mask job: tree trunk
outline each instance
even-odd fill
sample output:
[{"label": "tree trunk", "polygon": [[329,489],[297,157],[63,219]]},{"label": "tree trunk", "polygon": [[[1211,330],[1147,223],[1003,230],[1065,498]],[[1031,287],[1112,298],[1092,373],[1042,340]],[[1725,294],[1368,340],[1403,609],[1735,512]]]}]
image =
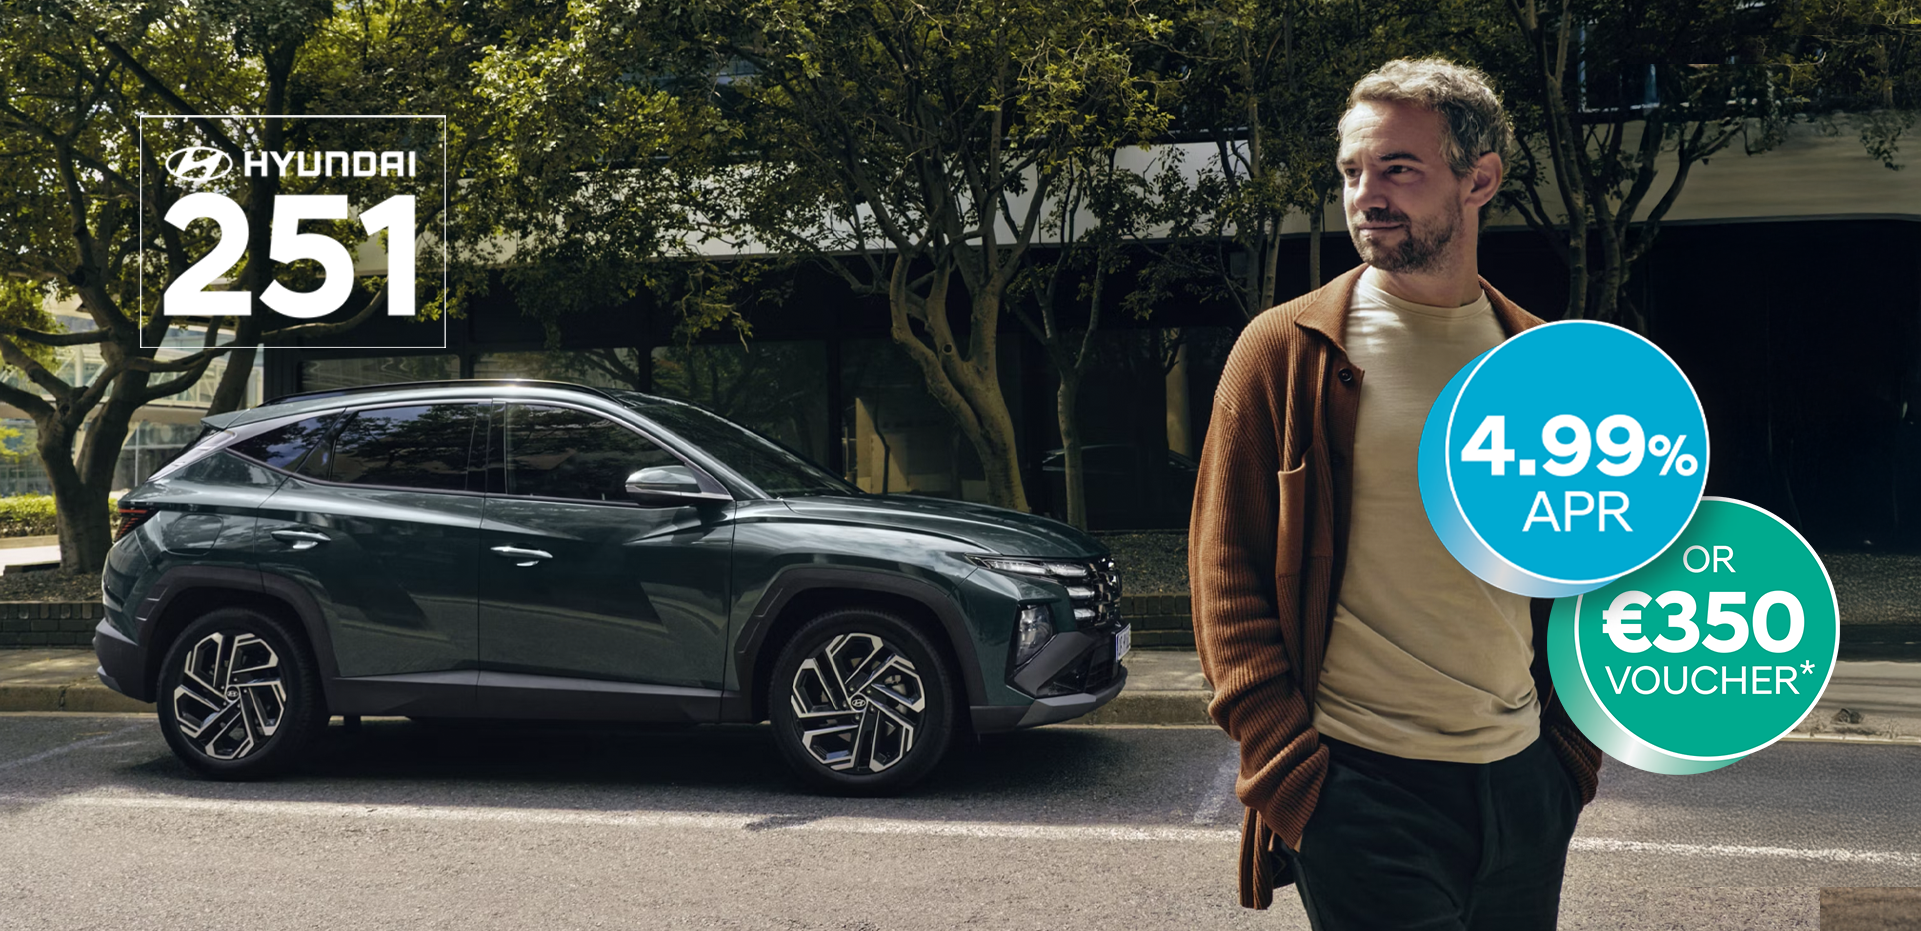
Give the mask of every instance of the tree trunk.
[{"label": "tree trunk", "polygon": [[1310,292],[1319,289],[1322,284],[1322,239],[1324,224],[1325,205],[1323,204],[1309,211],[1309,229],[1308,288]]},{"label": "tree trunk", "polygon": [[1057,416],[1064,449],[1065,520],[1074,527],[1085,530],[1087,526],[1082,446],[1077,424],[1076,411],[1079,387],[1079,374],[1062,369],[1057,394]]},{"label": "tree trunk", "polygon": [[[924,382],[932,398],[954,418],[982,464],[991,504],[1025,512],[1030,509],[1018,465],[1016,436],[1011,415],[999,385],[995,351],[996,335],[989,331],[972,340],[975,349],[969,358],[960,357],[950,340],[941,339],[943,331],[933,333],[935,345],[930,346],[907,326],[907,313],[898,303],[905,298],[897,293],[889,298],[895,323],[889,333],[921,370]],[[937,291],[925,300],[929,316],[945,313],[945,294]],[[982,326],[983,314],[976,309],[974,326]]]},{"label": "tree trunk", "polygon": [[989,502],[997,506],[1025,512],[1030,510],[1018,464],[1016,436],[1011,415],[999,386],[997,376],[990,371],[969,394],[973,409],[980,425],[979,440],[974,446],[983,466],[988,487]]},{"label": "tree trunk", "polygon": [[1278,259],[1281,242],[1281,228],[1284,217],[1277,214],[1270,225],[1266,226],[1267,237],[1263,245],[1262,263],[1263,267],[1262,284],[1257,314],[1277,304],[1277,289]]},{"label": "tree trunk", "polygon": [[82,480],[80,471],[74,466],[73,433],[55,419],[49,418],[38,423],[38,451],[52,487],[61,560],[60,569],[63,573],[76,574],[98,573],[104,565],[105,555],[111,543],[111,519],[106,506],[110,477],[94,486]]},{"label": "tree trunk", "polygon": [[245,348],[232,351],[226,355],[226,367],[206,412],[208,416],[232,411],[243,407],[247,399],[247,389],[252,373],[254,356],[258,350],[250,345]]}]

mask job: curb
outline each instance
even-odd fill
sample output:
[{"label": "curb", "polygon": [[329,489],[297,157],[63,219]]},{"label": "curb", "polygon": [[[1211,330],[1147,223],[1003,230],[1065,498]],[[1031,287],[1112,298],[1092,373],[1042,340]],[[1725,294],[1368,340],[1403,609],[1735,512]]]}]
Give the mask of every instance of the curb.
[{"label": "curb", "polygon": [[62,685],[0,685],[0,712],[49,712],[94,713],[153,712],[154,704],[140,702],[118,693],[97,682],[82,681]]}]

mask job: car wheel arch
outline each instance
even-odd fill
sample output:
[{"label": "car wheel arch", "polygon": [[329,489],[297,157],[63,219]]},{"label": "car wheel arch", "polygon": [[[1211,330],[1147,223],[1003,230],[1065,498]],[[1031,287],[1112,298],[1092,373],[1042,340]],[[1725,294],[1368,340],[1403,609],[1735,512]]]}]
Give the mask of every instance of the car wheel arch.
[{"label": "car wheel arch", "polygon": [[146,667],[141,681],[150,699],[157,694],[161,663],[173,640],[197,618],[216,608],[242,605],[277,616],[304,633],[317,663],[323,701],[333,704],[332,682],[337,674],[331,640],[326,634],[318,606],[304,588],[292,579],[257,571],[216,567],[184,566],[169,570],[152,588],[151,607],[136,618],[140,642],[146,649]]},{"label": "car wheel arch", "polygon": [[971,705],[984,702],[984,687],[970,626],[954,600],[928,581],[852,570],[810,568],[788,571],[770,585],[761,610],[756,611],[737,648],[739,680],[748,690],[752,720],[765,720],[773,666],[783,646],[806,622],[832,608],[869,607],[897,614],[915,624],[941,649],[960,687],[960,696]]}]

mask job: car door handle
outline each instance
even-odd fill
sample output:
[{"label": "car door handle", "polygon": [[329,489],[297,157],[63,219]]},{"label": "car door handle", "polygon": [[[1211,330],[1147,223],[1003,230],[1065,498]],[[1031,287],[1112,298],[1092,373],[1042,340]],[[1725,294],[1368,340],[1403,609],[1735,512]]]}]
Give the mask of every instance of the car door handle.
[{"label": "car door handle", "polygon": [[551,554],[542,550],[518,547],[510,545],[492,546],[491,551],[501,556],[518,560],[515,565],[521,567],[535,566],[540,561],[554,558]]},{"label": "car door handle", "polygon": [[322,532],[287,529],[271,531],[271,535],[277,540],[290,544],[290,549],[294,551],[302,551],[310,549],[319,544],[329,542],[330,538]]}]

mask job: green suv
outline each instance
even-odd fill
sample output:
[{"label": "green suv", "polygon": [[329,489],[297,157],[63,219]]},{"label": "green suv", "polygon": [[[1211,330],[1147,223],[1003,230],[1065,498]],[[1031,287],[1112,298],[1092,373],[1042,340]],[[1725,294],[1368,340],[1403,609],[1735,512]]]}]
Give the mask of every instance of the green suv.
[{"label": "green suv", "polygon": [[156,705],[164,737],[189,767],[215,778],[254,778],[290,764],[333,715],[702,723],[770,721],[781,754],[809,784],[849,794],[896,791],[926,774],[959,737],[1073,719],[1100,707],[1123,689],[1129,632],[1118,611],[1120,581],[1104,548],[1086,534],[1052,520],[983,505],[913,496],[866,494],[780,444],[688,403],[639,393],[519,380],[458,380],[291,395],[254,409],[209,417],[197,443],[119,502],[120,521],[102,580],[106,614],[94,637],[104,684]]}]

